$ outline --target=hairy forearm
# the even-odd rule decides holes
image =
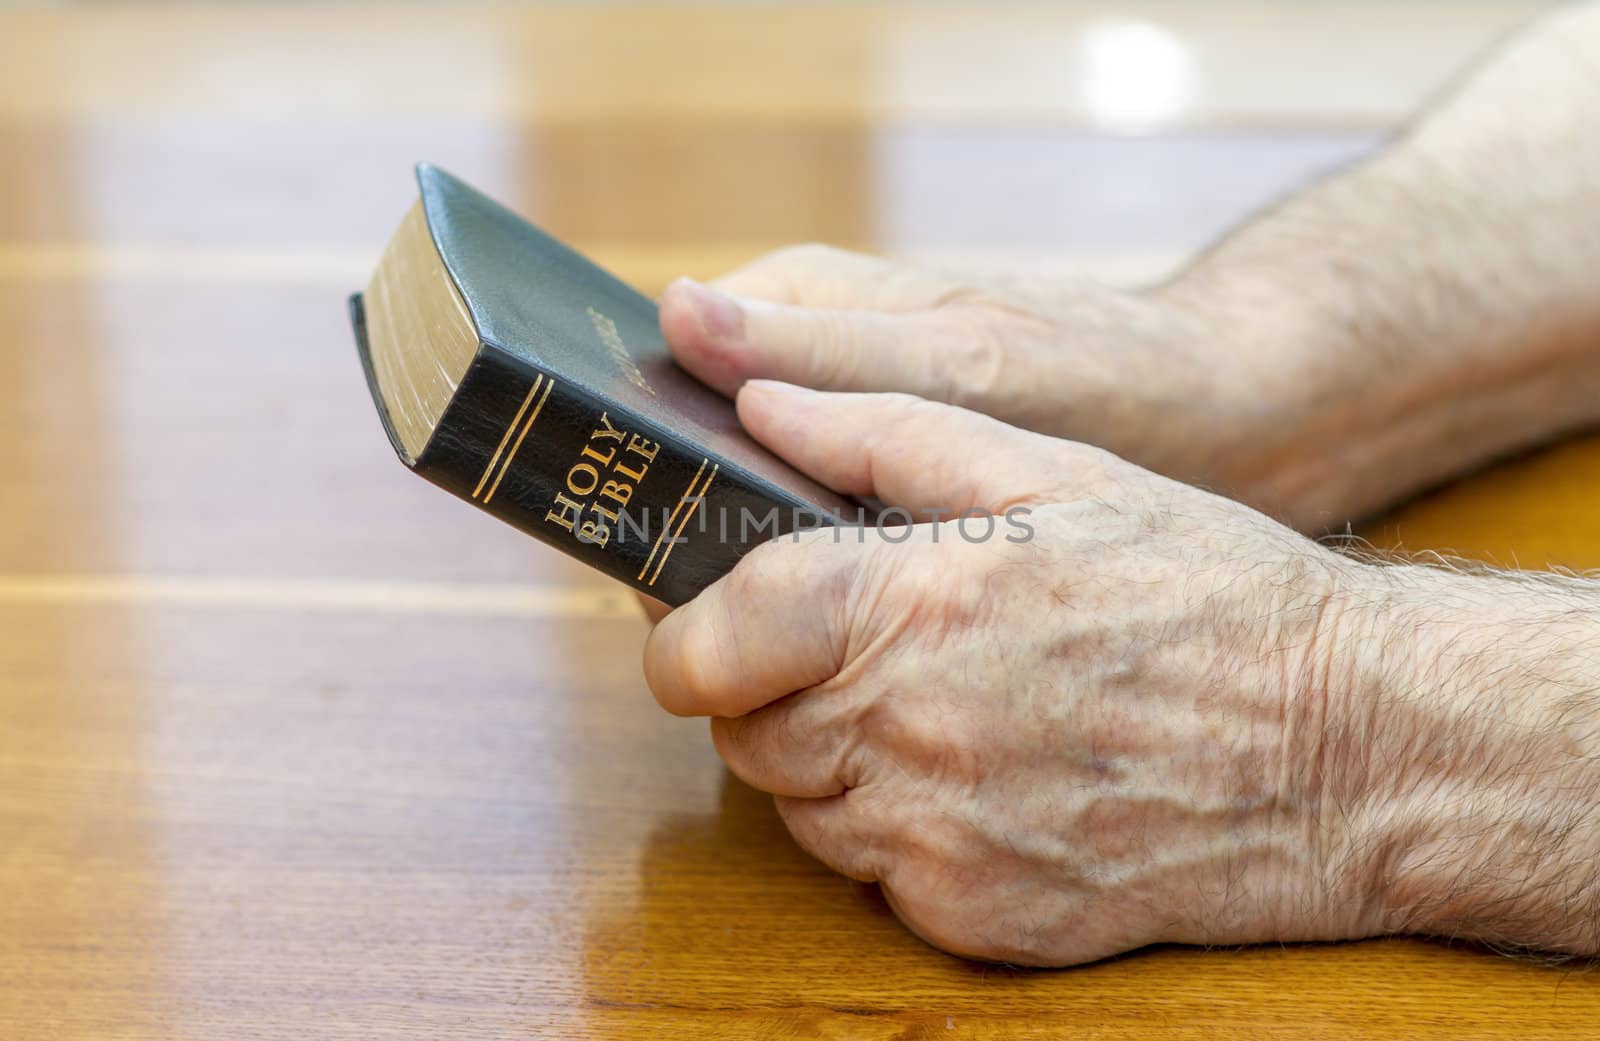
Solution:
[[[1380,569],[1371,598],[1350,613],[1356,638],[1352,673],[1358,709],[1329,735],[1339,767],[1327,797],[1330,814],[1349,823],[1353,841],[1334,869],[1357,877],[1357,891],[1366,894],[1370,931],[1413,932],[1468,938],[1504,947],[1591,955],[1600,953],[1600,583],[1578,579],[1406,566]]]
[[[1267,502],[1306,527],[1358,516],[1469,466],[1600,419],[1600,136],[1600,4],[1549,14],[1493,53],[1383,153],[1282,203],[1234,233],[1159,292],[1254,357],[1255,391],[1276,430],[1270,446],[1241,444],[1229,478],[1242,486],[1268,485]]]

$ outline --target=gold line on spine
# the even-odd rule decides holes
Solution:
[[[486,505],[490,502],[504,477],[509,470],[511,464],[531,428],[538,417],[555,384],[553,378],[546,382],[543,392],[506,457],[497,476],[483,500]]]
[[[679,537],[686,528],[699,505],[704,500],[719,469],[719,465],[713,465],[711,472],[706,478],[698,493],[692,497],[689,510],[685,514],[673,536],[673,540],[668,543],[647,585],[653,586],[663,569]]]
[[[544,379],[543,373],[538,373],[534,381],[515,416],[506,429],[505,433],[492,456],[472,494],[472,498],[476,499],[482,492],[512,436],[527,410]]]
[[[673,522],[699,482],[710,460],[703,458],[699,468],[689,484],[685,492],[664,522],[663,527],[637,577],[638,580],[643,580],[649,570],[670,530]]]

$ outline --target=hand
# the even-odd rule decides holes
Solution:
[[[1367,705],[1347,674],[1346,606],[1365,601],[1366,570],[1238,504],[1148,473],[1096,448],[1030,434],[967,411],[899,395],[839,395],[755,381],[738,394],[739,417],[756,438],[823,483],[927,517],[931,511],[989,510],[996,526],[950,522],[889,529],[821,530],[759,546],[726,577],[660,622],[646,645],[645,672],[658,700],[672,713],[710,715],[716,748],[738,777],[774,795],[797,842],[846,876],[880,883],[908,926],[937,946],[966,956],[1046,966],[1082,962],[1153,942],[1226,943],[1362,936],[1382,926],[1365,851],[1375,849],[1342,772],[1351,752],[1329,736],[1368,733]]]
[[[1295,353],[1310,340],[1263,336],[1265,307],[1254,306],[1245,321],[1182,292],[1123,292],[1087,282],[973,280],[819,246],[803,246],[778,251],[707,286],[681,279],[661,299],[662,330],[678,361],[704,381],[731,396],[750,378],[772,378],[822,389],[903,392],[972,409],[1037,432],[1094,443],[1155,471],[1224,492],[1311,530],[1343,519],[1347,496],[1339,472],[1322,463],[1323,438],[1302,445],[1294,435],[1307,425],[1318,386],[1298,377],[1317,361]],[[1349,375],[1350,354],[1344,352],[1342,369],[1326,371],[1325,387]]]

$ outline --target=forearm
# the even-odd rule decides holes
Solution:
[[[1593,955],[1600,951],[1600,583],[1535,575],[1450,573],[1433,567],[1380,568],[1374,596],[1352,616],[1361,619],[1354,687],[1367,689],[1349,703],[1361,706],[1331,738],[1340,764],[1328,803],[1354,820],[1351,847],[1335,866],[1361,875],[1356,889],[1369,895],[1367,928],[1380,932],[1417,932],[1473,939],[1500,946]]]
[[[1600,136],[1600,5],[1557,11],[1506,43],[1386,151],[1267,212],[1222,242],[1158,293],[1168,302],[1200,317],[1252,365],[1251,387],[1272,437],[1238,445],[1227,478],[1244,487],[1266,486],[1268,504],[1310,528],[1315,515],[1332,522],[1359,515],[1471,465],[1600,419]]]

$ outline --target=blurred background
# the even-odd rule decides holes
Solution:
[[[409,197],[408,164],[423,157],[456,171],[653,288],[686,267],[706,275],[779,243],[813,240],[943,258],[1014,259],[1140,275],[1166,266],[1240,214],[1310,172],[1359,155],[1482,46],[1544,5],[1534,2],[1190,2],[1163,3],[679,5],[229,5],[186,7],[126,3],[7,13],[0,36],[0,118],[6,119],[6,153],[29,161],[6,172],[5,242],[43,238],[64,247],[90,237],[143,246],[150,262],[267,265],[290,277],[337,270],[359,279]]]

